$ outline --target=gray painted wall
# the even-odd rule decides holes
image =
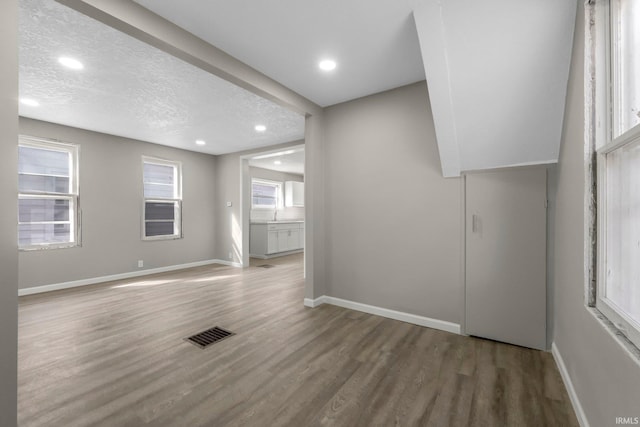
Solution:
[[[326,294],[326,224],[325,181],[326,172],[325,167],[325,116],[323,112],[306,116],[305,123],[305,250],[305,289],[304,294],[305,298],[314,299]]]
[[[555,205],[552,240],[554,256],[551,275],[554,285],[554,342],[563,359],[578,397],[591,426],[616,426],[615,417],[640,417],[640,365],[603,326],[590,312],[585,305],[584,244],[584,122],[584,6],[579,2],[573,55],[559,164],[556,173],[550,175],[555,196],[550,202]]]
[[[215,190],[212,184],[215,180],[215,157],[207,155],[44,122],[20,118],[20,134],[56,139],[80,145],[80,204],[82,211],[82,247],[63,249],[19,252],[20,289],[140,270],[137,266],[137,260],[144,260],[144,269],[215,259]],[[141,241],[142,190],[142,155],[163,158],[182,162],[183,178],[183,240]]]
[[[9,427],[17,425],[17,324],[18,290],[17,217],[16,200],[17,192],[18,79],[18,56],[17,52],[18,20],[17,0],[7,0],[2,3],[0,18],[0,153],[0,197],[6,201],[0,216],[0,367],[0,425]]]
[[[462,282],[461,267],[462,245],[462,213],[461,178],[442,178],[426,82],[411,85],[328,108],[325,112],[325,162],[326,255],[327,295],[367,304],[456,323],[462,322]]]

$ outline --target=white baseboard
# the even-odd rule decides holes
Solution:
[[[316,299],[305,298],[304,301],[304,306],[314,308],[320,305],[325,303],[327,297],[323,296],[320,297]]]
[[[211,260],[210,264],[220,264],[233,267],[239,268],[243,268],[243,266],[241,262],[234,262],[225,260],[215,259],[216,260]],[[208,264],[203,264],[206,265]]]
[[[220,264],[235,267],[243,267],[240,263],[216,259],[208,260],[169,266],[135,271],[124,273],[65,282],[21,289],[18,290],[18,295],[22,296],[47,292],[78,287],[96,284],[106,282],[131,278],[166,272],[214,264]]]
[[[581,427],[590,427],[588,420],[577,395],[574,387],[563,359],[554,341],[551,347],[551,351],[568,393],[576,416]]]
[[[453,333],[460,334],[461,330],[460,325],[454,323],[412,314],[360,303],[333,297],[327,296],[322,296],[315,299],[304,298],[304,305],[313,308],[325,303],[337,306],[367,313],[405,322]]]
[[[253,258],[265,260],[298,253],[304,252],[304,249],[296,249],[296,250],[281,252],[276,253],[272,254],[250,254],[250,257]]]

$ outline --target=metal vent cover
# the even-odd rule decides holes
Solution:
[[[268,264],[261,264],[263,265],[259,265],[256,267],[263,268],[274,268],[275,266],[276,265]]]
[[[224,329],[217,326],[214,327],[184,339],[187,341],[203,349],[211,345],[231,336],[235,335],[235,333]]]

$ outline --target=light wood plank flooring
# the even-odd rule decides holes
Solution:
[[[327,305],[312,309],[303,307],[302,254],[258,262],[246,270],[216,265],[20,298],[19,316],[19,426],[368,426],[578,426],[552,357],[547,353],[444,332]],[[238,334],[204,350],[182,340],[186,337],[217,324]],[[273,269],[258,268],[256,264],[275,264]]]

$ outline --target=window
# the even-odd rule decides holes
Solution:
[[[49,248],[71,247],[78,244],[78,146],[22,136],[19,138],[18,171],[18,247],[23,250]]]
[[[282,206],[282,183],[260,179],[252,179],[252,208],[265,209],[276,209]]]
[[[596,291],[596,308],[612,321],[620,331],[636,345],[640,347],[640,3],[636,0],[611,0],[599,5],[601,16],[609,16],[597,22],[606,29],[598,41],[601,45],[600,56],[596,55],[596,64],[600,72],[597,76],[597,89],[604,93],[597,102],[600,109],[598,114],[607,125],[596,138],[598,169],[597,198],[598,202],[598,285]]]
[[[612,53],[611,64],[613,87],[612,103],[613,111],[613,137],[617,138],[640,123],[640,3],[636,0],[611,0],[611,41],[610,48]]]
[[[144,240],[173,239],[182,238],[182,233],[181,221],[182,215],[181,174],[181,164],[177,162],[143,157],[143,179],[144,193],[142,235]]]

